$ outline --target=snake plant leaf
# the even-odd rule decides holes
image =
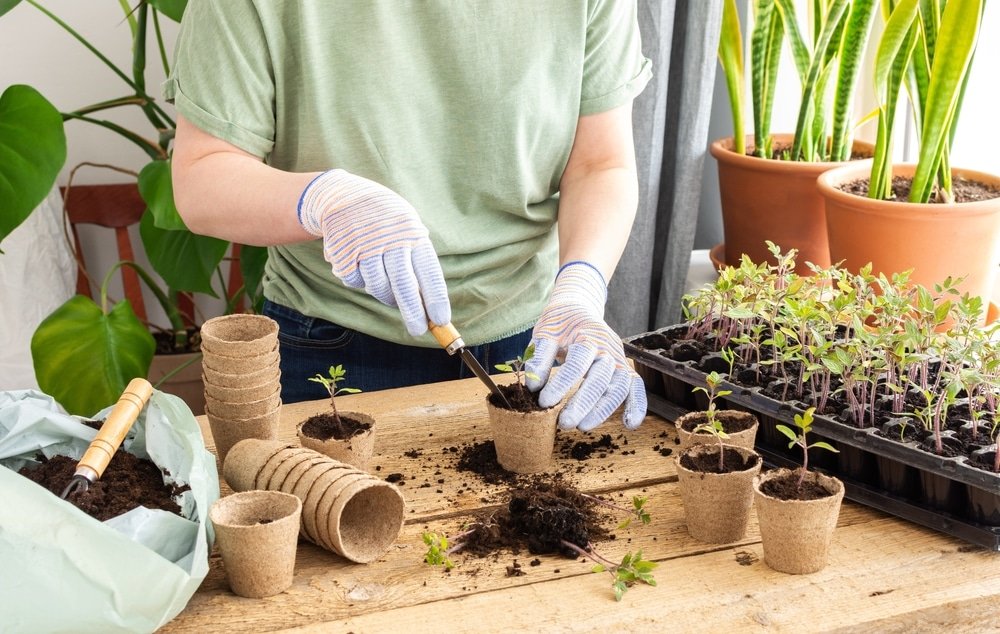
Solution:
[[[178,291],[199,292],[218,297],[217,293],[212,287],[212,278],[229,247],[229,242],[214,238],[195,234],[187,230],[176,230],[162,229],[156,226],[151,212],[147,210],[140,221],[140,234],[146,253],[153,268],[170,288]]]
[[[754,27],[751,34],[751,88],[754,118],[755,155],[764,156],[770,137],[770,121],[766,106],[769,101],[769,93],[773,95],[774,87],[768,81],[772,75],[769,64],[776,63],[777,57],[770,54],[773,33],[775,22],[772,18],[774,4],[772,0],[754,0],[753,9]],[[775,76],[778,70],[774,69]]]
[[[0,16],[2,16],[19,4],[22,0],[0,0]]]
[[[26,85],[11,85],[0,96],[0,199],[4,202],[0,216],[0,242],[25,220],[51,190],[66,159],[66,140],[61,116],[58,110],[35,89]]]
[[[89,298],[78,294],[58,308],[39,325],[30,341],[34,368],[40,388],[56,399],[71,414],[88,416],[115,402],[131,379],[147,376],[155,351],[155,342],[147,327],[138,319],[127,300],[117,303],[107,315]]]
[[[845,30],[840,40],[840,49],[838,53],[838,72],[835,87],[832,121],[832,141],[830,153],[830,159],[834,161],[844,161],[850,158],[851,147],[850,138],[852,127],[848,121],[853,107],[856,81],[859,74],[864,45],[868,40],[875,13],[875,0],[856,0],[852,4],[845,25]]]
[[[910,193],[910,202],[929,202],[933,190],[936,176],[943,157],[947,154],[952,121],[955,115],[965,75],[968,71],[978,37],[983,9],[982,0],[950,0],[945,6],[934,46],[937,52],[947,51],[948,55],[942,54],[934,55],[931,68],[930,82],[923,111],[920,151]]]
[[[739,154],[745,154],[745,132],[743,76],[744,71],[742,34],[736,0],[724,0],[722,23],[718,53],[719,59],[723,68],[734,125],[733,130],[734,151]]]
[[[179,23],[181,19],[187,4],[187,0],[147,0],[156,10],[165,15],[174,21]]]

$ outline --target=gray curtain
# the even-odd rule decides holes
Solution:
[[[681,304],[696,228],[716,66],[722,3],[718,0],[638,0],[638,14],[644,53],[653,63],[653,79],[634,103],[633,116],[639,183],[639,201],[637,217],[624,254],[610,284],[606,316],[610,325],[622,336],[644,332],[680,321]]]

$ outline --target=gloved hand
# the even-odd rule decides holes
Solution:
[[[451,322],[451,308],[440,263],[429,238],[429,233],[412,206],[395,192],[375,182],[336,168],[315,178],[302,193],[298,206],[299,221],[308,232],[323,239],[325,259],[331,264],[333,273],[349,287],[363,289],[384,304],[398,307],[408,332],[417,337],[428,330],[428,320],[441,325]]]
[[[584,379],[575,395],[569,400],[559,416],[559,426],[564,429],[576,428],[587,432],[603,422],[625,401],[624,424],[627,429],[636,429],[644,419],[647,404],[643,381],[628,365],[621,340],[603,319],[607,290],[602,274],[588,262],[574,261],[566,264],[560,269],[550,300],[533,330],[534,355],[526,364],[525,370],[538,378],[527,377],[526,384],[533,392],[541,388],[539,404],[545,408],[557,404],[579,380]],[[549,381],[551,368],[557,359],[564,360],[559,372]]]

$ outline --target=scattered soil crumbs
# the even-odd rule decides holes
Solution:
[[[401,485],[405,483],[404,479],[404,475],[401,473],[393,473],[389,474],[384,478],[386,482],[396,484],[401,484]]]
[[[306,436],[320,440],[336,439],[341,440],[347,439],[364,432],[371,428],[371,424],[345,416],[335,417],[332,412],[314,415],[308,418],[303,426],[302,431]]]
[[[607,456],[610,451],[620,448],[617,444],[613,443],[612,438],[609,434],[604,434],[598,439],[590,442],[578,441],[572,444],[569,448],[568,455],[574,459],[581,461],[589,459],[596,452],[598,452],[598,458],[603,458]]]
[[[600,524],[602,515],[595,510],[595,502],[561,481],[558,477],[537,476],[528,481],[520,483],[509,491],[507,504],[491,514],[477,521],[469,531],[454,540],[465,544],[461,551],[478,556],[485,556],[507,548],[516,554],[525,548],[532,554],[559,553],[575,559],[578,554],[563,544],[564,540],[588,551],[592,542],[610,538],[609,533]]]
[[[735,554],[735,558],[737,563],[742,566],[750,566],[757,562],[758,560],[757,556],[753,553],[745,551],[737,551]]]
[[[522,570],[521,566],[515,558],[511,565],[506,566],[506,577],[510,577],[523,576],[527,574]]]
[[[497,460],[495,446],[492,440],[490,440],[463,446],[460,451],[456,469],[461,472],[473,473],[489,484],[512,484],[517,481],[517,475],[504,469]]]
[[[172,499],[189,488],[165,484],[161,470],[151,461],[139,458],[124,451],[117,451],[101,478],[89,487],[86,492],[77,491],[69,495],[68,501],[99,521],[104,521],[140,506],[152,509],[161,509],[180,515],[180,507]],[[76,469],[77,460],[64,456],[57,456],[47,459],[41,456],[41,464],[23,467],[19,473],[58,496],[70,482]]]

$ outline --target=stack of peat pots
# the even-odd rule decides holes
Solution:
[[[229,452],[223,467],[224,478],[232,489],[239,492],[260,489],[292,494],[302,501],[300,534],[317,545],[358,563],[370,563],[386,552],[398,536],[403,526],[405,506],[403,496],[395,486],[353,467],[312,450],[278,441],[250,439],[237,443]]]
[[[245,438],[276,439],[281,404],[279,358],[277,339],[278,327],[275,321],[265,316],[248,314],[234,314],[214,318],[205,322],[201,329],[201,344],[206,413],[221,466],[231,446]]]

